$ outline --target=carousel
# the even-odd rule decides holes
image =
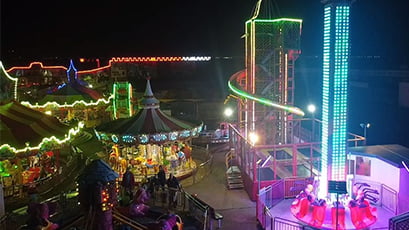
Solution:
[[[109,161],[113,169],[121,175],[129,168],[134,174],[137,181],[155,175],[158,171],[161,164],[166,172],[171,172],[180,178],[189,175],[196,167],[195,163],[192,159],[191,155],[192,149],[190,145],[192,137],[197,137],[202,127],[202,122],[192,123],[180,120],[170,116],[160,110],[159,101],[154,96],[148,78],[145,92],[140,104],[140,108],[136,115],[129,118],[122,118],[100,125],[95,128],[95,133],[99,140],[111,147],[111,151],[109,154]]]
[[[60,151],[63,146],[67,142],[79,132],[83,126],[81,122],[70,125],[62,123],[56,118],[32,109],[25,107],[16,101],[16,88],[17,80],[6,73],[0,61],[0,83],[2,86],[0,90],[0,176],[1,182],[5,188],[5,196],[9,195],[9,188],[16,186],[29,184],[54,173],[58,170],[60,162]]]

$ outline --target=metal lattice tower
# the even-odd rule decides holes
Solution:
[[[258,9],[261,1],[258,2],[255,13],[251,19],[246,22],[245,27],[246,76],[238,82],[243,89],[252,94],[271,99],[279,104],[290,105],[294,105],[294,64],[300,52],[300,40],[302,20],[298,19],[281,18],[277,19],[258,19]],[[243,103],[239,103],[239,120],[246,133],[257,131],[260,137],[259,144],[279,144],[292,143],[292,116],[289,112],[268,107],[251,100],[244,100]]]

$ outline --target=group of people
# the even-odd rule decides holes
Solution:
[[[158,173],[153,177],[149,178],[149,180],[146,184],[142,185],[139,189],[145,189],[149,197],[154,197],[156,191],[160,191],[165,195],[161,197],[164,202],[166,199],[165,187],[167,187],[168,195],[169,208],[175,208],[177,204],[177,193],[181,187],[179,182],[177,178],[171,173],[170,173],[168,178],[166,178],[166,173],[162,165],[160,165]],[[128,168],[123,177],[121,184],[124,190],[124,196],[129,196],[130,201],[135,200],[134,190],[135,188],[135,181],[133,173]]]

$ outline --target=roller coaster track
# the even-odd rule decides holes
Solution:
[[[302,110],[298,108],[293,106],[280,104],[271,100],[245,91],[235,84],[236,80],[236,79],[240,74],[240,72],[231,76],[231,77],[228,82],[228,86],[231,91],[238,96],[241,97],[248,99],[253,100],[264,105],[272,107],[286,111],[300,116],[304,116],[305,114]]]

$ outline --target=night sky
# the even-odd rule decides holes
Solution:
[[[244,33],[244,24],[252,15],[256,0],[170,0],[166,1],[116,0],[109,1],[45,0],[33,1],[1,0],[1,41],[0,58],[7,68],[14,65],[26,65],[33,61],[43,61],[47,64],[67,65],[68,59],[81,57],[109,59],[114,56],[193,56],[234,57],[236,61],[229,66],[224,63],[214,63],[213,71],[217,74],[209,74],[217,83],[217,88],[212,89],[228,94],[226,79],[244,66],[244,41],[241,37]],[[351,11],[351,69],[376,69],[409,70],[409,5],[406,0],[357,0],[353,5]],[[321,68],[323,15],[323,4],[318,0],[263,0],[263,9],[271,13],[272,18],[287,17],[304,19],[301,41],[302,54],[297,62],[297,69],[302,73],[297,76],[296,104],[302,108],[310,101],[320,104],[321,92],[321,75],[311,76],[303,76],[303,68]],[[351,94],[349,110],[349,130],[360,134],[359,122],[372,122],[369,143],[402,143],[409,147],[408,131],[403,130],[409,130],[408,110],[397,106],[397,92],[393,92],[390,97],[377,96],[382,99],[383,106],[376,101],[369,106],[373,97],[369,94],[365,100],[358,90],[355,96]],[[386,78],[375,83],[381,93],[388,86]],[[389,90],[397,91],[396,84]],[[384,121],[396,121],[393,125]],[[396,129],[403,131],[397,134]],[[391,104],[391,108],[385,106]]]
[[[181,55],[244,56],[244,41],[240,38],[244,31],[244,22],[251,16],[256,0],[188,0],[148,1],[64,1],[54,1],[46,0],[36,1],[2,0],[1,5],[1,59],[17,58],[76,57],[82,56],[89,57]],[[409,8],[405,0],[358,0],[352,6],[352,55],[360,55],[381,56],[395,59],[403,64],[408,63],[409,43]],[[270,11],[273,17],[290,17],[303,19],[302,49],[304,55],[321,55],[322,33],[322,16],[323,6],[319,0],[264,0],[262,6]]]

